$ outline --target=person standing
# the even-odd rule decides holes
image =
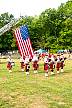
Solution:
[[[56,67],[57,73],[59,73],[60,67],[60,55],[58,53],[57,58]]]
[[[24,58],[22,56],[20,59],[21,67],[21,71],[24,71],[24,65],[25,67],[24,62]]]
[[[52,76],[54,74],[53,70],[54,72],[54,61],[52,57],[49,63],[51,74]]]
[[[25,64],[25,67],[26,75],[29,75],[29,71],[30,67],[29,62],[29,58],[30,57],[26,56],[24,64]]]
[[[44,59],[44,66],[45,76],[48,77],[48,72],[49,68],[48,63],[48,55],[46,55]]]
[[[7,70],[8,68],[9,72],[12,72],[12,62],[13,62],[10,55],[9,57],[8,55],[7,64]]]
[[[63,67],[64,69],[64,56],[62,52],[60,59],[61,63],[60,65],[61,69],[61,72],[64,72]]]
[[[37,58],[36,53],[33,57],[32,61],[33,63],[33,67],[34,73],[38,73],[38,66],[39,68],[38,60],[38,56]]]

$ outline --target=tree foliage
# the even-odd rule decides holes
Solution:
[[[14,27],[13,28],[13,29],[22,25],[27,24],[29,29],[29,33],[32,43],[32,45],[34,49],[43,48],[47,48],[57,51],[55,50],[62,49],[71,49],[72,47],[72,2],[71,0],[65,3],[66,4],[61,4],[56,11],[56,9],[50,9],[52,8],[47,9],[44,11],[38,16],[33,17],[31,16],[23,16],[22,20]],[[7,32],[0,37],[0,49],[14,49],[18,48],[16,46],[16,41],[13,35],[13,34],[12,30],[11,30]],[[10,22],[10,21],[14,16],[12,14],[10,15],[7,13],[5,13],[0,16],[0,28],[9,22]]]

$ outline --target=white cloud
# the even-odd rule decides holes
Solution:
[[[62,3],[64,3],[69,0],[0,0],[0,14],[6,12],[8,12],[14,14],[15,17],[19,17],[21,13],[21,15],[38,15],[44,10],[48,8],[56,8]]]

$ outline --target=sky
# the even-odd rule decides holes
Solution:
[[[19,18],[17,17],[26,15],[31,16],[40,15],[40,13],[46,9],[51,8],[56,8],[57,10],[58,5],[59,7],[61,3],[64,3],[68,1],[69,0],[0,0],[0,14],[7,12],[9,12],[9,13],[14,15],[15,18]]]

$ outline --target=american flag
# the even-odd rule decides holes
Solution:
[[[18,47],[20,53],[22,57],[24,57],[28,56],[32,58],[33,56],[33,52],[30,39],[29,36],[28,29],[27,25],[23,25],[25,26],[21,26],[21,27],[16,29],[15,31],[15,35]]]

